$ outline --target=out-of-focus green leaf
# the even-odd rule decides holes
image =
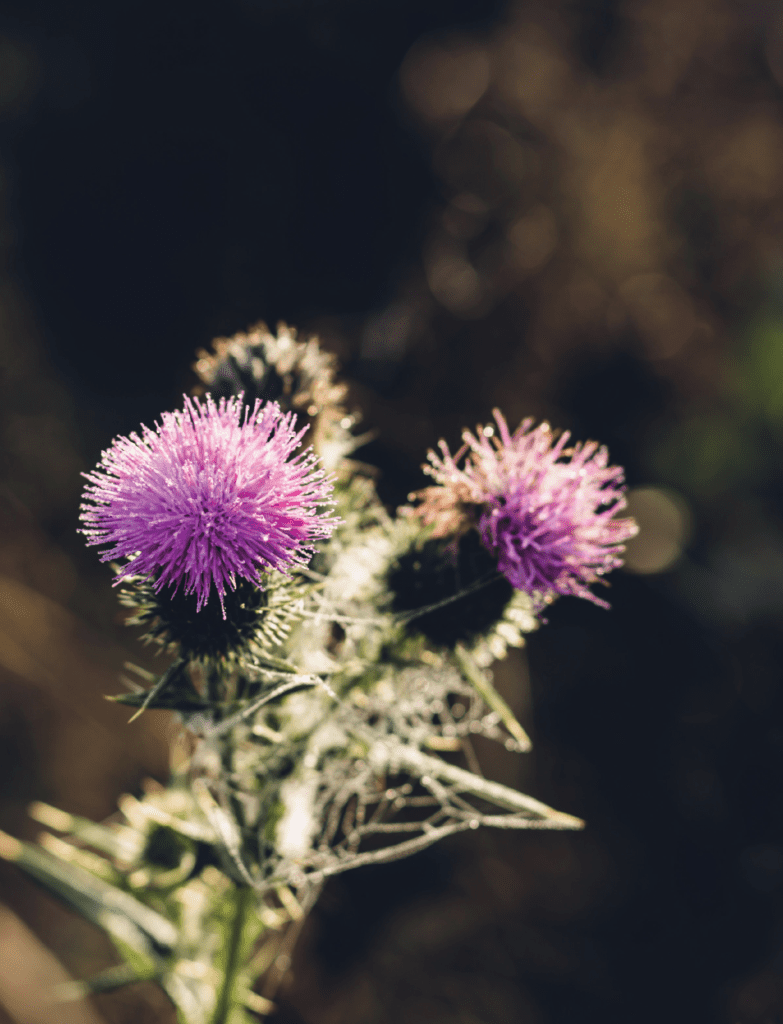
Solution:
[[[127,893],[96,877],[76,865],[63,862],[45,850],[0,833],[0,856],[15,863],[84,917],[103,928],[117,942],[142,959],[149,969],[159,954],[170,951],[176,945],[177,931],[171,922]]]
[[[112,967],[85,981],[68,981],[52,990],[52,999],[56,1002],[67,1002],[81,999],[91,994],[109,992],[143,980],[156,980],[158,971],[140,976],[131,964],[125,963]]]
[[[139,856],[143,840],[136,831],[120,825],[110,827],[96,823],[88,819],[68,813],[39,801],[29,805],[28,812],[33,819],[51,829],[71,835],[87,845],[121,861],[133,861]]]

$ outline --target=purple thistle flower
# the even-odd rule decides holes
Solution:
[[[485,547],[497,557],[499,569],[515,588],[530,593],[541,607],[557,594],[583,597],[605,608],[608,604],[591,593],[588,586],[622,563],[623,542],[638,532],[634,520],[613,518],[625,506],[623,469],[608,465],[608,451],[594,441],[566,447],[571,433],[565,432],[555,438],[547,422],[533,428],[533,418],[525,419],[512,436],[500,411],[494,410],[498,437],[493,427],[463,434],[464,445],[453,457],[444,441],[440,443],[441,457],[430,451],[425,469],[440,486],[427,488],[422,494],[424,502],[419,511],[425,522],[435,525],[434,535],[444,535],[474,523]]]
[[[142,425],[142,436],[118,437],[102,455],[98,468],[85,476],[88,482],[80,512],[88,545],[112,544],[101,556],[102,561],[129,557],[114,582],[136,575],[153,579],[156,592],[167,586],[197,594],[197,611],[205,606],[214,583],[222,607],[227,587],[235,589],[237,576],[261,585],[263,571],[276,570],[285,575],[308,561],[314,540],[330,536],[336,522],[317,508],[330,501],[331,485],[310,449],[290,459],[306,429],[296,432],[294,413],[283,415],[277,404],[257,401],[251,411],[243,405],[241,395],[215,404],[208,394],[205,403],[185,397],[185,410],[163,414],[153,431]]]

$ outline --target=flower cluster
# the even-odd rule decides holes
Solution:
[[[538,605],[544,605],[556,595],[574,595],[608,607],[587,588],[622,563],[623,543],[638,531],[634,520],[614,518],[625,505],[622,467],[608,465],[608,450],[594,442],[579,443],[569,447],[569,431],[555,436],[546,422],[534,427],[532,419],[526,419],[512,435],[500,411],[494,411],[496,425],[463,434],[463,447],[453,456],[443,441],[440,456],[431,451],[425,470],[438,484],[419,493],[422,503],[417,511],[436,536],[458,536],[471,527],[477,528],[483,544],[496,557],[498,568],[514,587],[534,596]]]
[[[602,604],[587,588],[616,565],[635,524],[614,514],[625,505],[622,472],[596,443],[569,445],[569,437],[527,420],[512,435],[499,412],[453,456],[445,444],[429,460],[434,484],[397,518],[387,514],[368,472],[347,456],[367,440],[352,433],[357,418],[343,409],[344,386],[333,381],[333,359],[283,326],[275,338],[263,326],[216,343],[214,356],[201,354],[197,371],[211,392],[112,444],[87,478],[81,531],[106,561],[119,559],[120,600],[133,614],[126,620],[171,656],[162,674],[125,663],[149,688],[125,679],[129,691],[112,698],[127,708],[173,712],[182,726],[168,785],[150,784],[141,799],[126,794],[119,803],[125,822],[102,826],[38,803],[32,815],[67,839],[43,835],[40,849],[0,833],[0,858],[12,860],[112,937],[130,960],[81,984],[78,990],[100,992],[154,976],[186,1022],[237,1021],[275,1009],[256,989],[272,950],[289,938],[263,936],[307,914],[327,877],[406,856],[446,837],[484,826],[508,829],[580,829],[584,822],[483,775],[474,737],[499,742],[509,751],[526,752],[532,743],[486,670],[540,624],[536,613],[557,594],[574,594]],[[283,979],[277,956],[263,985],[267,994]],[[309,421],[313,449],[299,447]]]
[[[257,401],[251,411],[239,396],[215,404],[210,395],[204,400],[186,398],[183,412],[164,413],[154,430],[142,426],[142,434],[118,438],[102,456],[98,469],[88,474],[81,514],[88,545],[109,544],[101,560],[128,559],[114,582],[133,576],[153,580],[156,593],[166,586],[197,596],[197,612],[205,606],[214,585],[225,617],[224,596],[240,577],[262,586],[262,574],[272,569],[285,574],[306,563],[313,551],[313,541],[330,536],[336,521],[320,507],[329,504],[332,485],[310,450],[291,458],[305,432],[295,430],[295,414],[283,414],[277,404]]]

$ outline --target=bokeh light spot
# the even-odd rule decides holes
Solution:
[[[641,487],[630,490],[627,495],[628,505],[627,513],[635,518],[639,526],[639,534],[626,542],[625,569],[638,574],[652,574],[670,569],[679,559],[691,533],[692,525],[692,515],[685,499],[676,492],[655,487]]]

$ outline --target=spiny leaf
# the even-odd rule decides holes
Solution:
[[[108,697],[111,701],[138,708],[137,712],[129,720],[133,721],[148,708],[187,711],[203,710],[210,704],[202,699],[196,690],[186,671],[185,661],[180,660],[171,665],[153,687],[145,692],[124,694]]]

